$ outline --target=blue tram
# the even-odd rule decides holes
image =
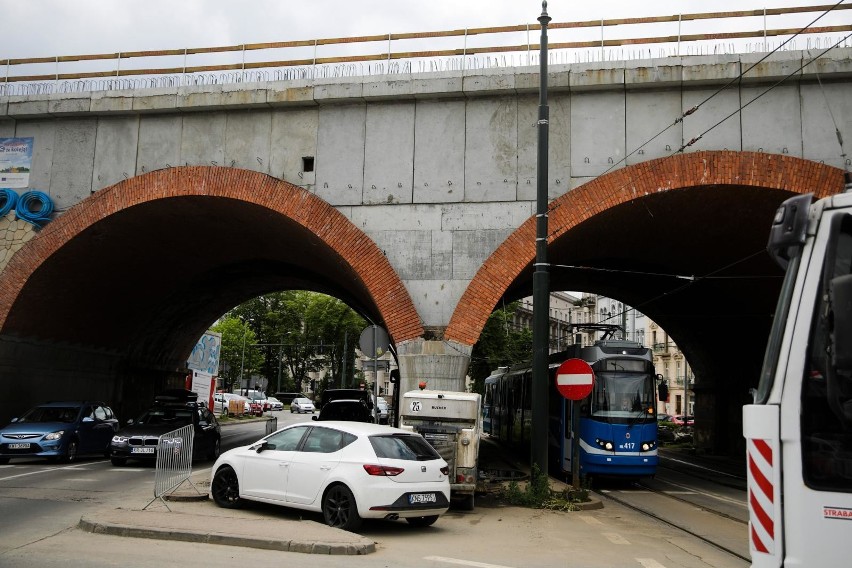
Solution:
[[[656,405],[656,375],[653,367],[651,350],[635,342],[619,340],[602,340],[584,348],[576,344],[566,351],[551,355],[549,360],[548,429],[548,457],[551,473],[570,473],[572,456],[571,413],[576,408],[579,414],[580,473],[584,476],[645,477],[655,475],[658,463]],[[511,448],[528,451],[530,442],[532,369],[529,364],[499,368],[486,378],[483,402],[483,430]],[[560,396],[555,386],[555,375],[560,364],[568,358],[580,358],[590,363],[595,375],[595,384],[591,395],[576,405]]]

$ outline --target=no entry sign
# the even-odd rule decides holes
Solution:
[[[581,400],[589,395],[592,391],[594,383],[594,373],[590,365],[581,359],[574,358],[567,360],[561,364],[557,371],[556,378],[556,386],[561,395],[567,399],[577,401]]]

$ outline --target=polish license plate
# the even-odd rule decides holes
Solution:
[[[31,445],[30,443],[10,443],[8,446],[9,449],[30,449]]]
[[[135,448],[131,448],[131,454],[154,454],[155,452],[155,448],[151,447],[133,447]]]
[[[412,504],[435,503],[437,502],[436,494],[432,493],[424,493],[420,494],[409,494],[409,503]]]

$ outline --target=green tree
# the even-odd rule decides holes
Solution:
[[[342,361],[347,358],[347,376],[352,377],[352,360],[358,335],[366,324],[361,317],[343,302],[327,295],[308,291],[282,291],[260,296],[242,304],[229,312],[229,316],[238,318],[246,323],[256,335],[255,343],[263,356],[261,372],[275,388],[289,386],[296,391],[301,391],[309,373],[325,368],[330,370],[331,380],[334,385],[342,385]]]
[[[480,393],[484,393],[484,380],[498,367],[516,364],[532,360],[532,331],[528,329],[515,329],[512,322],[518,303],[515,302],[493,312],[489,317],[477,342],[474,346],[471,355],[471,361],[469,373],[473,382],[473,390]]]

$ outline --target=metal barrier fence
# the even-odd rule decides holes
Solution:
[[[270,417],[266,423],[265,436],[274,432],[278,429],[277,424],[277,417]]]
[[[143,510],[159,499],[171,511],[163,497],[173,492],[187,481],[201,495],[196,486],[191,482],[190,477],[192,470],[192,464],[194,433],[194,426],[190,424],[160,436],[158,440],[155,473],[154,497]]]

